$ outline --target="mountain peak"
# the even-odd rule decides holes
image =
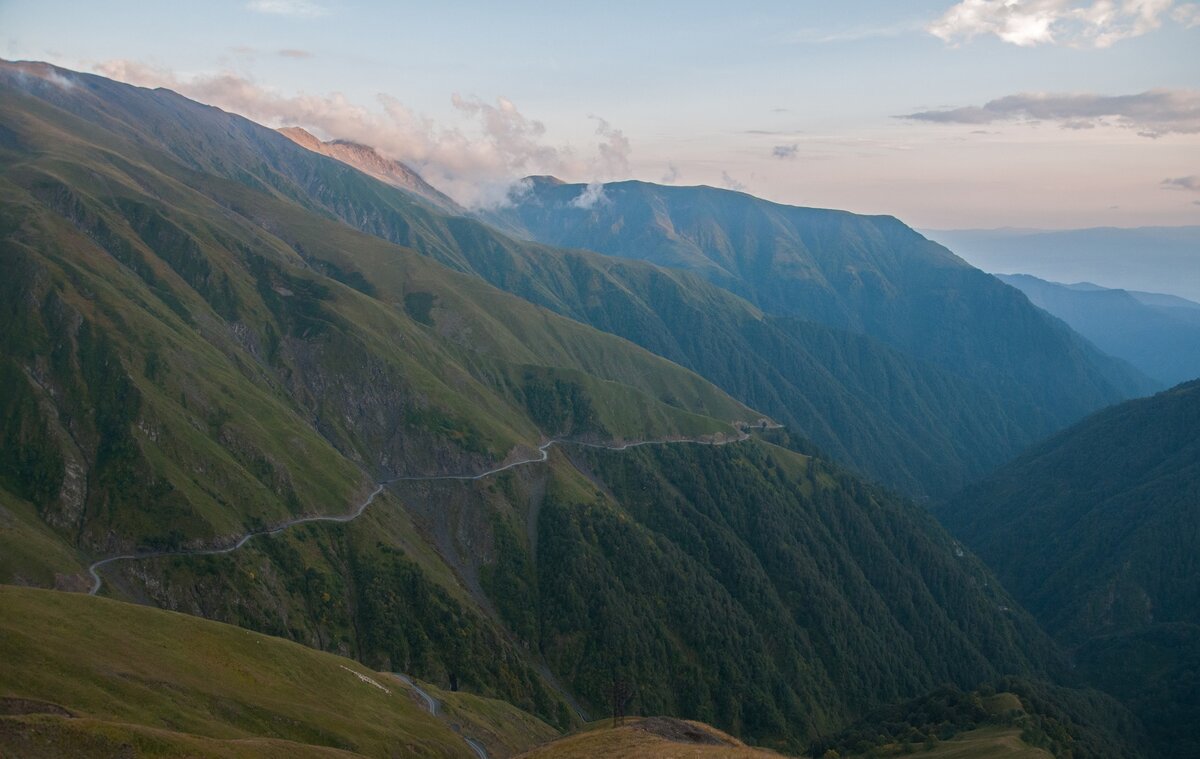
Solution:
[[[321,149],[322,144],[321,140],[303,128],[298,126],[277,128],[277,131],[303,147],[316,152],[322,152]]]
[[[561,186],[569,183],[552,175],[531,175],[525,177],[524,181],[531,184],[538,185]]]
[[[275,130],[308,150],[337,160],[392,186],[418,197],[443,212],[461,216],[467,213],[459,204],[431,185],[415,170],[403,162],[383,157],[375,147],[349,140],[339,139],[323,141],[302,127],[292,126]]]

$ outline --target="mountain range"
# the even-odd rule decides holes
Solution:
[[[1060,282],[1095,282],[1106,288],[1165,293],[1200,303],[1200,267],[1196,263],[1196,250],[1200,248],[1200,226],[1123,228],[1107,227],[1055,230],[1008,228],[985,230],[926,230],[925,235],[948,246],[976,266],[988,272],[1025,273],[1046,280]]]
[[[999,279],[1021,290],[1034,304],[1066,322],[1069,326],[1108,354],[1126,360],[1145,375],[1158,381],[1165,387],[1200,377],[1200,303],[1165,294],[1104,288],[1089,283],[1063,284],[1044,281],[1028,275],[997,275]]]
[[[604,714],[622,685],[639,713],[705,721],[751,745],[800,752],[893,704],[1002,681],[1024,693],[1010,724],[1056,725],[1058,745],[1107,745],[1078,755],[1140,756],[1137,740],[1089,739],[1091,725],[1129,714],[1070,673],[1067,638],[1052,639],[984,563],[911,498],[950,495],[1039,438],[1154,385],[1006,286],[891,218],[785,207],[729,191],[612,182],[590,208],[578,208],[585,186],[534,178],[510,206],[476,218],[371,148],[276,131],[177,95],[29,62],[0,64],[0,246],[6,272],[0,296],[0,582],[90,592],[232,624],[359,661],[352,673],[401,672],[454,693],[459,687],[505,705],[462,707],[463,719],[482,731],[475,707],[544,737]],[[47,702],[105,723],[128,714],[28,673],[2,680],[8,698]],[[143,728],[228,738],[247,728],[242,711],[220,724],[148,709]],[[112,605],[77,608],[111,626],[169,623]],[[279,737],[343,749],[345,723]],[[436,724],[415,721],[433,756],[463,751]],[[3,592],[0,602],[34,620],[56,603]],[[4,723],[0,740],[25,740],[51,718],[36,716]],[[178,627],[182,636],[230,636],[232,632]],[[148,703],[170,689],[146,675]],[[404,709],[379,702],[370,708],[404,719]]]
[[[751,302],[775,331],[810,343],[814,363],[834,372],[850,363],[840,382],[851,391],[850,406],[870,411],[868,423],[833,422],[831,436],[815,420],[796,416],[797,401],[776,404],[729,383],[715,380],[722,388],[785,421],[805,436],[871,476],[919,495],[942,495],[999,464],[1035,440],[1113,400],[1143,393],[1154,386],[1129,366],[1104,354],[1010,289],[891,217],[863,217],[841,211],[787,207],[737,192],[699,187],[668,187],[635,182],[607,184],[592,206],[579,207],[588,187],[535,177],[510,207],[493,213],[543,243],[577,247],[691,272]],[[792,387],[811,386],[813,371],[790,365],[798,347],[757,348]],[[913,488],[895,471],[930,464],[917,478],[924,488]],[[840,408],[823,393],[813,400],[823,410]],[[687,364],[709,377],[715,361]],[[903,462],[875,463],[891,449]],[[893,422],[896,434],[883,439],[884,421]],[[924,436],[918,429],[936,423]]]

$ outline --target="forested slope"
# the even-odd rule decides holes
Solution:
[[[1196,730],[1200,689],[1200,564],[1195,547],[1200,539],[1200,385],[1192,381],[1149,398],[1124,403],[1097,414],[1035,448],[978,485],[968,488],[938,511],[944,523],[979,554],[1053,635],[1074,650],[1077,664],[1090,680],[1132,706],[1165,750],[1189,753],[1200,747]]]

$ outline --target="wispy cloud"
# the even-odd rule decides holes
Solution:
[[[48,64],[37,62],[21,62],[11,63],[11,68],[4,73],[11,73],[16,84],[26,90],[43,83],[49,84],[66,91],[74,90],[77,85],[75,79],[68,74],[64,74]]]
[[[723,186],[731,190],[742,192],[747,191],[747,186],[742,182],[732,176],[726,171],[721,171],[721,181]]]
[[[1135,94],[1111,96],[1082,93],[1071,94],[1025,93],[1012,95],[990,101],[983,105],[918,112],[904,115],[899,118],[926,122],[979,125],[1013,121],[1054,122],[1066,128],[1079,129],[1110,125],[1136,130],[1141,136],[1154,137],[1172,133],[1200,133],[1200,91],[1158,89]]]
[[[314,57],[314,54],[310,51],[302,49],[288,48],[277,50],[277,54],[282,57],[297,59],[306,59]]]
[[[629,158],[631,151],[631,145],[629,140],[622,131],[611,126],[608,121],[598,116],[592,115],[588,117],[598,122],[595,133],[604,139],[597,145],[598,155],[592,175],[595,177],[608,179],[629,177],[630,172],[630,165]]]
[[[675,163],[669,162],[667,166],[667,170],[661,178],[659,183],[666,184],[672,184],[677,181],[678,181],[681,175],[679,170]]]
[[[489,206],[505,203],[517,179],[530,174],[551,174],[592,180],[628,177],[630,142],[623,132],[596,116],[599,142],[590,157],[547,141],[545,124],[522,113],[514,103],[500,96],[491,102],[454,94],[450,102],[463,121],[459,124],[441,124],[411,109],[391,95],[378,94],[374,108],[353,102],[341,93],[282,95],[239,75],[227,73],[181,78],[171,72],[126,60],[112,60],[94,66],[100,74],[138,85],[168,87],[188,97],[226,109],[271,126],[302,126],[325,138],[343,138],[374,146],[385,155],[412,164],[431,182],[466,205]]]
[[[961,0],[925,28],[931,33],[949,43],[956,44],[980,36],[993,35],[1005,42],[1020,46],[1034,46],[1044,44],[1060,44],[1070,46],[1104,48],[1124,39],[1140,36],[1160,27],[1164,18],[1173,6],[1172,0],[975,0]]]
[[[571,207],[587,210],[589,210],[598,205],[607,204],[609,200],[604,191],[604,183],[594,182],[588,184],[582,192],[567,204]]]
[[[247,9],[255,12],[274,15],[287,16],[298,18],[314,18],[328,15],[330,12],[328,8],[310,0],[251,0],[246,5]]]
[[[799,148],[798,144],[791,144],[789,145],[778,145],[773,147],[771,154],[773,158],[784,160],[792,160],[796,158],[798,153]]]
[[[1200,192],[1200,175],[1185,176],[1165,179],[1159,184],[1163,189],[1176,190],[1182,190],[1196,192]]]
[[[1177,7],[1172,13],[1172,19],[1186,28],[1193,28],[1200,25],[1200,3],[1193,2],[1183,4]]]

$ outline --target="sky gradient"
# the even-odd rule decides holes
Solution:
[[[762,2],[747,10],[716,2],[567,4],[545,9],[542,3],[377,3],[334,0],[236,0],[202,3],[0,1],[0,58],[43,60],[148,86],[165,86],[272,126],[298,124],[323,137],[357,139],[413,165],[435,184],[467,203],[499,203],[516,178],[548,172],[576,182],[631,178],[742,189],[779,202],[896,215],[918,228],[1200,225],[1200,3],[1190,0],[1048,0],[806,3]]]

